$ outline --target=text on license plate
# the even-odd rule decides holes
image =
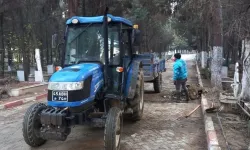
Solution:
[[[52,101],[67,101],[68,99],[68,91],[52,91]]]

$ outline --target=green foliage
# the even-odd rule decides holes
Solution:
[[[171,21],[168,20],[164,26],[162,27],[163,39],[165,44],[170,45],[174,42],[175,38],[174,35],[174,31],[171,27]]]
[[[135,14],[130,18],[133,20],[139,21],[143,20],[147,18],[149,13],[147,9],[145,8],[136,8],[132,9],[132,14]]]
[[[166,24],[164,27],[165,31],[165,35],[166,34],[168,38],[169,36],[169,40],[168,44],[171,44],[171,49],[190,49],[188,41],[188,32],[184,30],[186,29],[185,25],[184,25],[174,18],[171,18]]]
[[[174,40],[172,46],[173,49],[189,49],[188,42],[187,44],[187,39],[184,37],[182,37],[178,35],[174,34]]]

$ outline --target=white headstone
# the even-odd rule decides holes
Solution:
[[[41,71],[35,71],[35,82],[43,82],[43,75],[39,72]]]
[[[234,97],[237,98],[238,98],[238,97],[240,93],[240,88],[239,84],[240,86],[239,75],[239,65],[238,61],[235,65],[234,79],[234,83],[232,84],[231,85],[232,89],[233,88]]]
[[[40,58],[40,50],[39,49],[35,49],[35,56],[37,64],[38,71],[35,71],[35,81],[44,82],[42,68]]]
[[[235,65],[234,79],[234,83],[239,83],[240,82],[239,79],[239,65],[238,61]]]
[[[21,70],[17,70],[17,77],[19,81],[25,81],[24,73],[25,72]]]
[[[36,70],[36,68],[34,67],[30,67],[30,73],[34,75]]]
[[[228,67],[224,66],[222,66],[222,73],[221,71],[222,75],[222,78],[227,78],[228,76]]]
[[[47,74],[53,74],[55,71],[54,65],[48,65],[47,68]]]
[[[202,68],[206,68],[207,66],[207,52],[203,51],[201,53],[201,66]]]
[[[10,73],[11,69],[11,68],[8,64],[8,70]]]

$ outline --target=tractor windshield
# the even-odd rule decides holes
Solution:
[[[103,32],[103,28],[102,24],[89,24],[85,25],[81,25],[69,26],[68,29],[65,58],[65,65],[71,65],[79,63],[86,61],[99,61],[103,63],[105,62],[105,57]],[[112,26],[114,27],[109,27],[109,50],[111,47],[116,49],[116,53],[119,53],[118,36],[118,31],[116,26]]]

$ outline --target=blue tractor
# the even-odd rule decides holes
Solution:
[[[117,17],[106,13],[105,15],[93,17],[81,17],[75,16],[67,20],[67,26],[65,36],[65,48],[62,53],[62,63],[61,69],[53,74],[50,79],[48,85],[48,90],[47,105],[40,103],[36,103],[29,107],[24,117],[23,124],[23,136],[26,143],[32,147],[37,147],[42,145],[48,140],[65,141],[70,133],[72,126],[79,125],[92,125],[101,127],[105,127],[104,141],[106,150],[118,150],[120,146],[121,132],[122,131],[123,117],[136,121],[142,119],[144,104],[144,78],[142,65],[141,61],[136,59],[136,55],[133,50],[134,46],[138,46],[140,42],[140,32],[137,25],[133,25],[130,21],[121,17]]]

